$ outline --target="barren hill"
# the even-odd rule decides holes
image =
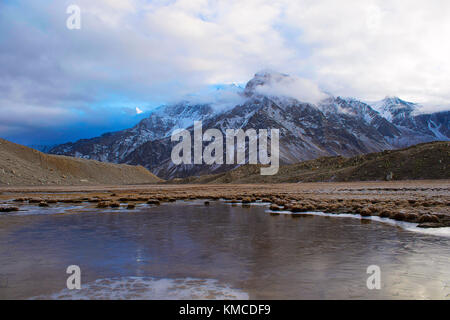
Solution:
[[[142,166],[136,166],[120,164],[114,164],[65,156],[49,155],[40,152],[36,150],[1,139],[0,140],[0,185],[85,185],[116,184],[131,184],[154,183],[162,181]]]
[[[280,167],[278,174],[271,176],[264,176],[260,175],[259,165],[245,165],[225,173],[180,179],[173,179],[170,183],[281,183],[304,182],[347,181],[415,180],[422,179],[450,179],[450,142],[432,142],[416,145],[408,148],[397,150],[390,150],[347,158],[342,156],[332,157],[324,157],[317,159]]]

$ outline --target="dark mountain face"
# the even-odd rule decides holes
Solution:
[[[402,126],[431,137],[435,137],[439,140],[446,140],[450,135],[449,127],[450,119],[450,111],[445,111],[443,112],[438,112],[431,114],[422,114],[397,120],[395,122],[398,126]]]
[[[449,124],[450,111],[428,114],[416,114],[417,105],[397,98],[387,98],[372,105],[351,98],[329,97],[316,104],[304,103],[292,98],[262,95],[255,92],[255,88],[283,79],[289,75],[260,73],[250,80],[242,94],[244,102],[225,111],[216,111],[211,105],[182,103],[160,107],[148,117],[130,129],[103,135],[97,138],[80,140],[55,147],[50,152],[56,154],[62,154],[117,163],[141,164],[162,178],[170,178],[222,172],[237,167],[238,165],[176,165],[171,162],[171,151],[176,142],[171,142],[170,136],[175,128],[185,128],[193,134],[193,121],[202,121],[203,131],[214,128],[224,132],[228,129],[280,129],[280,164],[288,164],[320,157],[338,155],[349,156],[409,146],[417,143],[438,140],[449,140],[450,135]]]

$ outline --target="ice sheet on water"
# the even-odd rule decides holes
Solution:
[[[145,277],[119,277],[113,278],[99,279],[93,282],[82,285],[80,290],[71,290],[65,289],[59,292],[53,294],[34,297],[32,299],[84,300],[88,299],[111,300],[132,299],[137,300],[170,299],[183,300],[187,299],[204,300],[212,300],[217,299],[222,300],[245,299],[249,299],[248,294],[238,289],[234,289],[227,285],[213,279],[206,279],[184,278],[176,279]]]
[[[450,237],[450,227],[432,228],[419,228],[417,223],[406,222],[404,221],[399,221],[388,218],[382,218],[378,216],[362,217],[358,214],[344,213],[339,214],[335,213],[313,212],[302,212],[299,214],[322,216],[340,218],[352,218],[370,220],[389,224],[395,226],[397,226],[409,231],[425,234],[446,237]],[[293,214],[289,211],[276,211],[266,210],[266,212],[276,212],[282,214]]]

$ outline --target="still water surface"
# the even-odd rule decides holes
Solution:
[[[318,216],[293,218],[288,215],[270,216],[262,205],[244,208],[217,201],[208,206],[196,201],[165,204],[158,207],[142,207],[132,211],[120,210],[57,214],[64,209],[39,209],[39,214],[0,215],[0,299],[24,298],[125,299],[223,299],[380,299],[450,299],[450,238],[413,232],[388,224],[367,220]],[[77,264],[81,268],[82,290],[66,290],[66,267]],[[366,284],[367,276],[366,270],[369,265],[378,265],[381,269],[381,290],[368,290]]]

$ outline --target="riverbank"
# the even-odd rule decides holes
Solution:
[[[422,228],[450,227],[450,180],[425,180],[418,181],[367,182],[335,183],[268,184],[208,185],[164,185],[96,186],[6,187],[0,188],[0,211],[13,213],[25,206],[51,207],[58,203],[71,204],[75,207],[87,207],[101,210],[107,208],[125,208],[132,209],[139,204],[157,205],[162,202],[172,202],[178,200],[204,199],[206,206],[209,199],[223,199],[231,203],[243,203],[247,205],[257,202],[269,202],[271,211],[288,211],[293,213],[312,212],[337,213],[348,213],[367,217],[372,216],[416,223]]]

